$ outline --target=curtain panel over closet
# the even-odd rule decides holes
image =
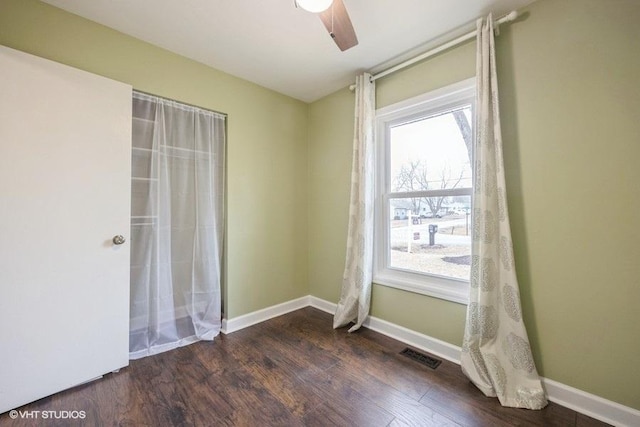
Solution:
[[[158,353],[200,340],[211,340],[219,333],[221,324],[221,266],[223,227],[225,130],[226,116],[142,93],[134,92],[133,102],[131,260],[130,358],[134,359]]]
[[[476,113],[477,132],[474,150],[474,175],[472,253],[470,292],[461,360],[462,370],[475,385],[487,396],[497,396],[503,406],[540,409],[548,404],[534,362],[522,316],[518,284],[516,274],[507,205],[498,96],[493,20],[491,14],[487,19],[479,19],[477,25],[477,90]]]

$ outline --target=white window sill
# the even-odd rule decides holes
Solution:
[[[468,305],[469,289],[469,285],[468,281],[449,279],[441,277],[417,274],[399,270],[389,270],[374,274],[373,283],[380,285],[437,298],[464,305]]]

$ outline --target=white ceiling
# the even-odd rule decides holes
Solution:
[[[475,19],[492,11],[496,18],[535,0],[344,0],[359,40],[359,45],[344,52],[338,49],[317,16],[294,7],[294,0],[43,0],[50,4],[215,68],[306,102],[311,102],[350,84],[358,72],[377,71],[427,47],[439,39],[473,29]]]

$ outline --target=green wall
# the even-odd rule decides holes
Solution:
[[[307,217],[298,213],[306,209],[307,104],[301,102],[216,70],[40,2],[32,0],[0,0],[0,44],[63,63],[130,84],[136,89],[222,112],[228,114],[227,186],[228,190],[225,310],[227,317],[231,318],[308,294],[307,281]]]
[[[496,42],[509,207],[524,316],[539,371],[543,376],[640,410],[640,369],[636,368],[640,345],[640,221],[640,119],[640,53],[640,3],[636,0],[539,0],[528,7],[518,21],[502,27]],[[348,90],[342,90],[309,105],[309,285],[311,294],[337,303],[345,255],[354,100]],[[457,345],[461,345],[466,306],[381,286],[373,285],[372,315]],[[377,102],[378,108],[475,75],[475,43],[471,42],[377,81]]]

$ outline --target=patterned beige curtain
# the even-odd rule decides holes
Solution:
[[[353,321],[357,323],[348,332],[358,330],[369,314],[373,263],[374,195],[374,164],[375,84],[368,73],[356,77],[356,98],[351,186],[350,207],[346,258],[341,295],[334,318],[333,327],[338,328],[346,325]]]
[[[474,154],[475,172],[474,208],[470,294],[461,361],[463,372],[487,396],[497,397],[503,406],[540,409],[546,406],[547,402],[534,362],[522,317],[518,285],[516,275],[507,207],[502,150],[495,57],[493,21],[491,15],[486,19],[479,19],[477,25],[477,96],[476,115],[477,131]]]

